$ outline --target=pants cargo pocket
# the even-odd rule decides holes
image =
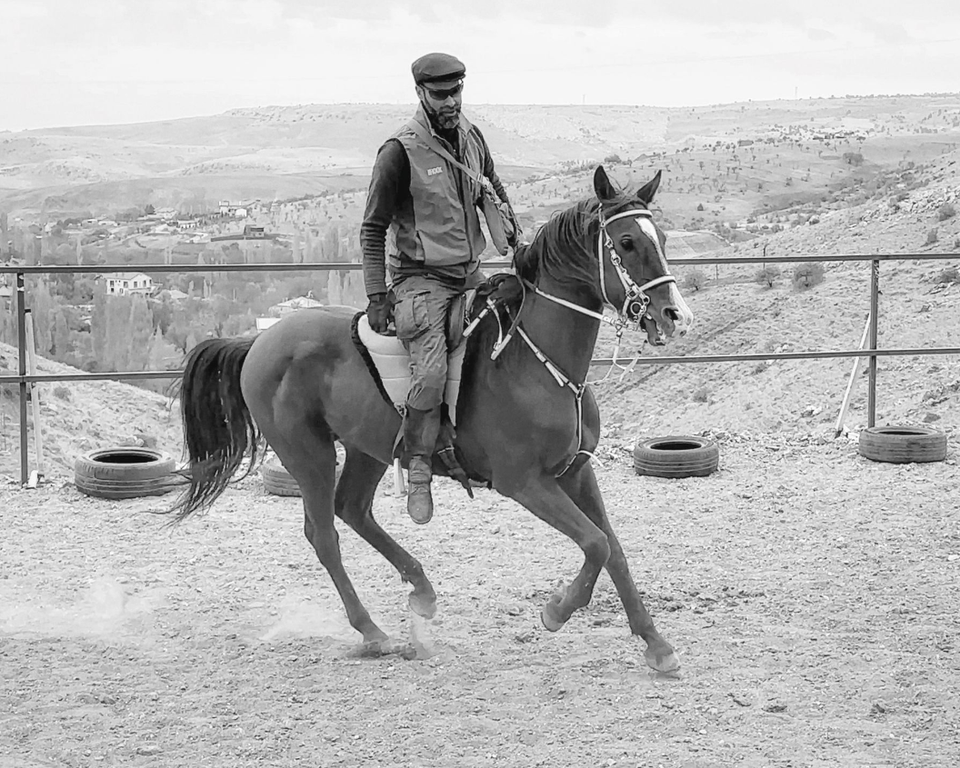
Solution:
[[[419,293],[403,298],[395,307],[394,314],[397,337],[402,341],[409,341],[415,339],[424,333],[430,326],[429,313],[426,293]]]

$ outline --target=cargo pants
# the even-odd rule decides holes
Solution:
[[[422,411],[429,411],[441,405],[447,377],[447,357],[448,353],[447,322],[450,303],[464,293],[466,289],[449,285],[437,280],[418,275],[411,275],[391,285],[395,297],[394,316],[397,336],[404,345],[411,357],[411,384],[406,403],[409,407]]]

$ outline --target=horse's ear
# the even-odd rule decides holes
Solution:
[[[594,176],[594,188],[597,198],[602,201],[615,199],[619,194],[607,175],[602,165],[597,167]]]
[[[640,189],[637,193],[637,198],[646,205],[650,205],[660,184],[662,171],[658,171],[654,178]]]

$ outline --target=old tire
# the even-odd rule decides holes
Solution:
[[[118,447],[92,451],[78,458],[75,464],[75,484],[78,490],[87,495],[107,499],[122,499],[161,495],[171,492],[183,483],[183,479],[173,473],[175,466],[173,458],[166,454],[149,448],[127,447]]]
[[[266,462],[260,469],[264,487],[267,493],[280,496],[302,496],[298,483],[278,460]],[[338,455],[338,462],[336,468],[335,479],[338,483],[343,464]]]
[[[868,427],[860,432],[859,441],[859,453],[864,457],[876,462],[903,463],[943,461],[946,457],[947,449],[947,438],[945,433],[926,427],[886,426],[882,427]]]
[[[261,472],[264,488],[268,494],[282,496],[293,496],[298,497],[302,495],[298,485],[296,481],[279,462],[271,462],[263,465]]]
[[[638,442],[634,449],[634,465],[638,475],[643,475],[670,478],[681,478],[697,476],[706,476],[716,471],[719,464],[719,449],[715,441],[707,438],[692,436],[669,436],[642,440]]]

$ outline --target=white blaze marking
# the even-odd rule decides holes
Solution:
[[[641,230],[653,244],[659,257],[661,267],[664,274],[671,274],[666,259],[658,234],[656,226],[651,219],[644,217],[638,217],[637,222]],[[683,328],[691,326],[694,318],[693,313],[686,304],[675,283],[669,283],[668,286],[670,299],[670,303],[674,305],[681,316],[676,326]]]
[[[661,246],[657,231],[656,226],[651,219],[644,217],[638,217],[637,222],[642,232],[648,237],[655,247],[660,261],[660,265],[664,274],[670,274],[665,255]]]

